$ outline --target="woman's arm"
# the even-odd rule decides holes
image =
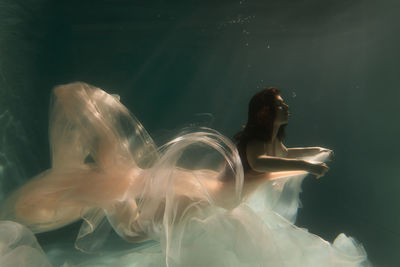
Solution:
[[[328,170],[328,166],[324,163],[312,163],[305,160],[294,159],[275,157],[267,156],[263,155],[257,157],[252,160],[249,160],[249,164],[251,168],[257,171],[262,172],[270,172],[293,171],[305,171],[314,174],[318,178],[324,175]]]
[[[287,155],[288,158],[292,158],[307,157],[314,156],[322,152],[329,152],[332,156],[333,152],[332,150],[320,147],[296,147],[294,148],[286,148],[288,154]]]
[[[328,170],[328,168],[325,163],[314,163],[304,160],[298,159],[277,157],[265,155],[264,149],[264,145],[262,141],[250,141],[248,144],[246,149],[247,159],[251,168],[257,171],[262,172],[294,171],[306,171],[311,173],[317,176],[318,178],[324,175]]]

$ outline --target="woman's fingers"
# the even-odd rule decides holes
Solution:
[[[327,161],[332,161],[334,157],[334,153],[333,150],[325,148],[320,148],[320,152],[323,153],[328,153]]]
[[[332,161],[334,157],[334,152],[331,150],[326,151],[330,154],[329,155],[327,159],[328,161]]]

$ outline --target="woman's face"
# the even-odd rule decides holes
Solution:
[[[285,103],[280,95],[277,95],[275,102],[276,100],[276,113],[275,124],[280,124],[278,125],[286,124],[288,121],[289,114],[288,110],[289,106]]]

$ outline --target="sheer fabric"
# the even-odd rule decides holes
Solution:
[[[119,97],[84,83],[72,83],[55,88],[52,99],[50,119],[50,144],[52,156],[52,168],[43,172],[10,195],[2,205],[1,214],[2,224],[17,230],[0,232],[0,260],[12,266],[17,259],[6,255],[25,246],[23,242],[13,246],[8,240],[22,236],[34,241],[32,233],[21,225],[26,225],[34,234],[59,228],[83,218],[83,223],[76,240],[75,248],[87,252],[95,252],[105,244],[111,229],[125,240],[138,243],[133,250],[104,253],[88,261],[82,262],[66,259],[71,264],[79,266],[306,266],[369,266],[363,246],[341,233],[332,244],[294,225],[299,203],[300,185],[306,173],[297,171],[260,174],[244,174],[240,159],[234,144],[228,139],[212,129],[203,128],[186,130],[173,140],[158,148],[140,123],[120,102]],[[26,266],[46,266],[50,264],[38,245],[32,241],[31,246],[35,252],[35,261]],[[321,153],[307,160],[318,162],[326,160],[327,154]],[[158,241],[149,246],[145,239]],[[22,254],[33,253],[31,248]]]

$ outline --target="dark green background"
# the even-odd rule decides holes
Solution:
[[[400,1],[392,0],[383,1],[275,0],[196,1],[192,0],[158,1],[100,0],[96,1],[0,0],[0,115],[0,153],[0,162],[3,191],[7,191],[48,167],[50,163],[49,158],[47,134],[48,103],[51,90],[57,84],[75,81],[84,81],[121,95],[121,101],[136,115],[159,145],[183,127],[191,123],[207,125],[230,137],[245,123],[248,99],[263,87],[279,86],[292,114],[286,141],[288,146],[319,145],[335,150],[335,159],[328,174],[321,180],[307,178],[303,186],[302,200],[304,208],[300,210],[298,224],[330,241],[341,232],[354,236],[363,243],[372,262],[378,266],[397,266],[400,262],[400,196],[399,166],[400,103],[399,46]],[[66,234],[65,230],[38,237],[44,245]]]

